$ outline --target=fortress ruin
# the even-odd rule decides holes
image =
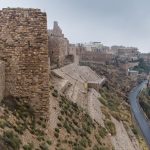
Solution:
[[[48,33],[48,47],[50,48],[48,48],[50,60],[50,63],[52,68],[56,68],[61,67],[67,64],[72,63],[75,61],[77,61],[76,58],[76,46],[74,44],[70,44],[68,39],[66,38],[62,32],[61,28],[59,27],[58,22],[54,21],[53,29],[49,30]]]
[[[49,51],[50,61],[51,65],[63,66],[65,57],[66,56],[68,55],[69,43],[68,39],[64,37],[64,33],[63,35],[61,28],[59,27],[57,22],[55,20],[54,24],[53,29],[49,31]]]

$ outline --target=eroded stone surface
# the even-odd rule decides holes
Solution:
[[[39,9],[33,9],[11,8],[5,8],[0,11],[0,49],[1,59],[5,60],[6,66],[5,70],[6,76],[6,89],[5,96],[10,95],[18,97],[27,97],[30,103],[35,111],[37,116],[48,116],[49,104],[49,76],[48,53],[48,39],[47,24],[47,20],[46,13],[41,12]]]

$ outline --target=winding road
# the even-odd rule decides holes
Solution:
[[[139,106],[138,96],[145,86],[147,82],[148,81],[145,81],[141,83],[141,84],[134,88],[132,90],[129,94],[129,98],[131,106],[132,111],[138,124],[145,139],[149,146],[150,149],[150,125],[149,120],[147,120],[142,110],[141,109],[140,104]]]

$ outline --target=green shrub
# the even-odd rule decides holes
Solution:
[[[85,148],[87,147],[88,142],[86,138],[85,137],[81,139],[79,143]]]
[[[26,150],[33,150],[34,146],[33,143],[28,143],[28,144],[23,146],[23,149]]]
[[[45,143],[44,143],[40,144],[40,146],[41,150],[49,150],[48,145]]]
[[[44,137],[40,136],[38,136],[37,139],[39,141],[44,141],[45,140]]]
[[[85,114],[84,117],[85,120],[84,121],[88,124],[86,125],[93,126],[93,122],[91,118],[88,114]]]
[[[55,88],[52,94],[54,97],[58,97],[58,92]]]
[[[57,97],[58,97],[58,93],[53,92],[52,95],[52,96]]]
[[[8,145],[8,147],[10,147],[14,150],[19,150],[20,148],[21,141],[18,136],[19,135],[14,134],[14,132],[12,131],[4,131],[3,135],[2,140],[4,144]]]
[[[102,146],[94,145],[93,150],[110,150],[108,147]]]
[[[95,137],[98,143],[101,144],[101,137],[97,134],[96,133]]]
[[[44,136],[45,134],[43,130],[37,129],[36,128],[35,133],[37,136]]]
[[[4,129],[6,126],[6,122],[2,120],[0,120],[0,128]]]
[[[120,112],[114,112],[114,111],[111,113],[114,118],[119,121],[121,121],[121,117],[119,113]]]
[[[55,128],[55,132],[59,133],[59,129],[57,128]]]
[[[55,132],[54,135],[57,139],[59,136],[59,134]]]
[[[50,90],[54,89],[54,86],[50,86]]]
[[[105,128],[101,126],[100,127],[99,131],[98,131],[100,136],[103,138],[107,135],[107,132]]]
[[[58,116],[58,118],[60,121],[64,121],[63,120],[62,116]]]
[[[107,106],[107,102],[106,101],[103,97],[100,97],[98,98],[101,103],[105,106]]]
[[[49,140],[47,140],[48,145],[51,145],[53,143]]]
[[[74,124],[75,125],[78,127],[79,127],[78,123],[75,119],[72,120]]]
[[[44,124],[42,124],[42,128],[46,128],[46,125]]]
[[[84,124],[83,122],[82,127],[84,131],[89,133],[90,135],[91,133],[91,129],[89,125],[85,123]]]
[[[99,145],[94,145],[93,150],[98,150],[101,149],[97,146]]]
[[[66,132],[71,133],[71,129],[67,121],[65,121],[63,127],[68,131]]]
[[[113,135],[116,135],[116,129],[114,123],[108,120],[105,120],[104,123],[106,128],[109,132],[110,133]]]
[[[59,93],[58,92],[55,88],[54,91],[55,93]]]
[[[14,129],[17,133],[22,134],[23,134],[23,133],[26,129],[26,127],[25,126],[20,124],[19,122],[18,125],[19,126],[14,126]]]
[[[138,132],[136,128],[132,128],[132,131],[137,137],[138,133]]]
[[[107,104],[108,104],[108,108],[112,111],[118,111],[118,106],[117,108],[118,105],[116,100],[114,99],[108,99]]]
[[[57,123],[57,125],[60,129],[62,127],[61,123]]]
[[[73,150],[85,150],[85,149],[82,145],[76,144],[77,145],[73,147]]]
[[[108,111],[105,107],[101,107],[101,110],[103,114],[104,114],[106,119],[111,119],[111,117]]]

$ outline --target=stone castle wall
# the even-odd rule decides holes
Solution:
[[[130,62],[127,62],[119,64],[120,69],[121,69],[126,73],[124,74],[128,75],[128,70],[131,68],[135,68],[133,67],[138,66],[139,62],[135,62],[131,63]]]
[[[86,47],[84,45],[80,44],[79,43],[76,47],[76,54],[79,56],[86,51]]]
[[[75,64],[79,64],[79,56],[77,54],[77,48],[75,44],[69,44],[69,55],[72,55],[73,57],[73,61]]]
[[[5,70],[6,76],[6,81],[5,96],[10,95],[18,97],[26,97],[29,99],[29,103],[33,106],[37,116],[46,116],[47,118],[49,107],[49,74],[48,51],[48,39],[47,24],[47,20],[46,13],[43,13],[38,9],[5,8],[0,11],[0,56],[5,62],[6,66]]]
[[[81,61],[86,62],[93,62],[102,63],[103,64],[104,63],[105,65],[106,62],[111,63],[113,59],[113,55],[111,54],[97,52],[89,51],[85,51],[81,53],[80,56],[80,61],[83,62]]]

